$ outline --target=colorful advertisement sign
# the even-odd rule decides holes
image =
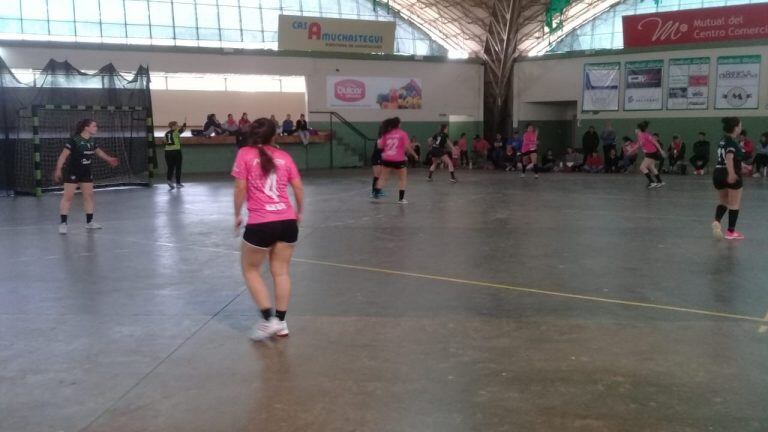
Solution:
[[[623,16],[624,48],[666,45],[700,43],[735,40],[768,39],[768,3],[708,8],[700,8],[677,11]]]
[[[395,22],[391,21],[371,21],[280,15],[279,20],[278,47],[281,50],[322,51],[338,52],[394,54]]]
[[[647,61],[625,62],[625,84],[624,107],[624,111],[643,110],[662,110],[663,89],[662,84],[664,60],[651,60]]]
[[[761,56],[757,55],[749,56],[733,56],[719,57],[717,60],[716,109],[756,109],[759,105],[759,99],[758,95],[759,89]]]
[[[620,63],[601,63],[585,64],[584,69],[582,104],[582,111],[618,111],[619,105]]]
[[[708,107],[710,63],[710,58],[706,57],[698,58],[671,59],[669,66],[667,104],[667,109],[672,110],[706,110]]]
[[[422,81],[416,78],[327,76],[327,99],[329,108],[396,109],[422,109]]]

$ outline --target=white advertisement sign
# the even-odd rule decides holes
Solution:
[[[327,76],[327,92],[328,108],[397,109],[422,109],[422,81],[417,78],[329,76]]]
[[[708,57],[697,58],[671,59],[669,67],[667,110],[704,110],[708,109],[710,60]]]
[[[582,103],[582,111],[618,111],[619,105],[620,63],[610,63],[586,64],[584,68],[584,73]]]
[[[717,89],[715,109],[756,109],[759,105],[758,93],[759,89],[761,56],[757,55],[750,56],[735,56],[719,57],[717,61]]]
[[[320,51],[339,52],[393,54],[395,38],[395,21],[369,21],[284,15],[279,16],[278,49],[284,50]]]

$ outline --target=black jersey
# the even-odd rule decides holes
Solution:
[[[447,146],[449,138],[446,133],[441,132],[436,134],[433,138],[432,148],[443,151],[447,150]]]
[[[741,146],[733,137],[726,135],[721,140],[718,146],[716,168],[726,168],[726,155],[731,152],[734,156],[733,160],[734,164],[734,169],[737,175],[741,175],[741,163],[744,158],[744,152]]]
[[[65,146],[71,153],[69,157],[68,166],[69,170],[78,171],[84,169],[89,169],[92,163],[93,156],[98,148],[92,137],[87,139],[78,134],[73,136]]]

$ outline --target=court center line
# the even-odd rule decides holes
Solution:
[[[766,330],[761,332],[768,332],[768,315],[764,318],[753,317],[742,315],[696,309],[648,303],[622,300],[566,293],[539,289],[527,288],[494,283],[461,279],[440,276],[398,271],[372,267],[351,265],[307,259],[296,258],[292,260],[298,262],[342,268],[412,277],[479,286],[498,288],[514,291],[568,298],[638,307],[666,310],[747,321],[762,323]]]

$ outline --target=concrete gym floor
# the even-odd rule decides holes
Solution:
[[[423,170],[412,171],[407,206],[394,205],[395,184],[383,202],[369,202],[369,170],[314,172],[305,176],[307,209],[293,268],[294,296],[288,316],[291,337],[257,345],[246,337],[258,314],[241,279],[231,220],[231,184],[226,177],[189,180],[185,190],[170,192],[165,188],[98,191],[96,218],[106,229],[87,234],[78,197],[70,219],[70,235],[60,236],[56,232],[58,194],[0,200],[0,432],[81,431],[222,431],[768,431],[768,296],[766,268],[768,181],[747,179],[740,228],[748,238],[740,243],[713,240],[709,227],[715,204],[709,177],[669,177],[664,190],[646,191],[641,175],[544,175],[538,181],[503,172],[459,172],[459,184],[451,185],[444,170],[429,184]]]

